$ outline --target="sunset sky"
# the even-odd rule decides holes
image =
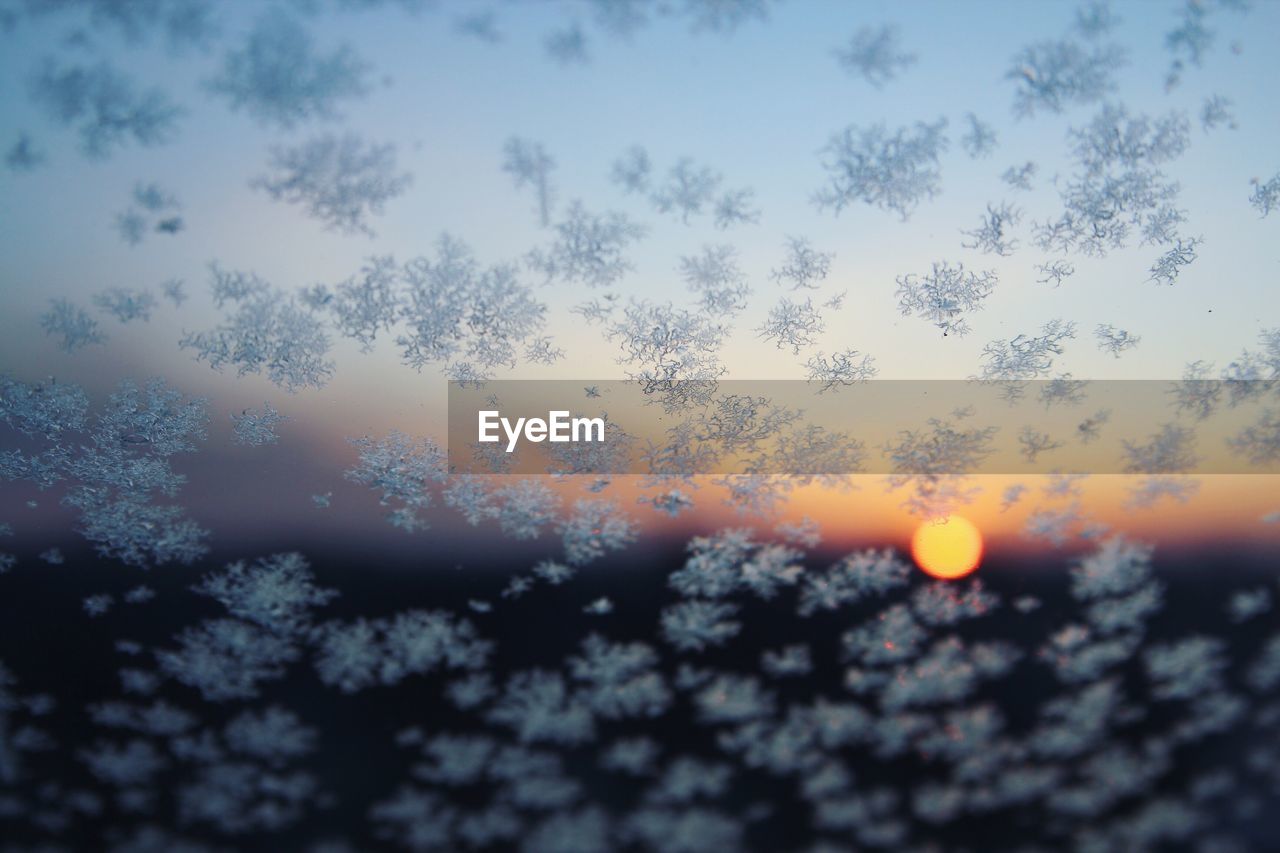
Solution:
[[[445,230],[469,243],[483,263],[513,262],[544,241],[526,195],[498,168],[503,141],[513,133],[541,140],[555,156],[557,201],[625,211],[651,229],[618,295],[689,301],[676,270],[678,258],[712,242],[733,244],[755,293],[721,353],[730,379],[802,378],[802,358],[776,349],[752,332],[782,291],[767,279],[788,235],[803,235],[836,256],[822,298],[848,291],[843,309],[830,313],[820,350],[854,348],[874,356],[881,378],[961,379],[976,372],[985,342],[1033,331],[1052,317],[1079,322],[1081,331],[1055,368],[1079,378],[1177,378],[1191,360],[1227,363],[1278,315],[1274,227],[1244,203],[1251,179],[1272,168],[1280,121],[1271,89],[1280,61],[1261,36],[1280,23],[1280,6],[1262,3],[1247,18],[1221,17],[1217,49],[1170,94],[1154,96],[1168,67],[1154,5],[1128,10],[1115,35],[1131,49],[1115,97],[1142,111],[1195,110],[1211,93],[1228,92],[1240,127],[1206,133],[1193,126],[1191,149],[1167,170],[1181,185],[1189,232],[1204,236],[1200,257],[1172,289],[1145,280],[1153,250],[1133,247],[1101,259],[1073,258],[1078,272],[1058,289],[1035,282],[1040,253],[1027,248],[1006,259],[962,251],[958,231],[973,225],[985,199],[1012,198],[1032,221],[1054,214],[1054,179],[1069,174],[1065,135],[1088,111],[1014,120],[1006,102],[1009,47],[1070,26],[1071,5],[920,3],[900,30],[920,59],[883,91],[831,72],[831,34],[840,4],[778,8],[768,28],[748,28],[731,39],[687,36],[671,21],[633,40],[598,42],[586,68],[538,61],[535,33],[556,21],[554,3],[509,9],[510,39],[497,48],[457,36],[447,15],[425,15],[404,27],[399,16],[327,16],[313,23],[318,45],[378,44],[361,52],[377,80],[369,97],[343,105],[345,120],[395,144],[414,185],[376,223],[377,237],[338,236],[248,187],[266,148],[283,136],[208,104],[214,56],[175,55],[157,43],[116,58],[127,69],[156,78],[188,109],[171,146],[122,151],[108,163],[77,159],[70,136],[54,132],[20,85],[41,55],[68,37],[57,19],[34,22],[0,59],[0,108],[9,127],[35,131],[57,168],[0,175],[9,215],[0,234],[1,363],[21,378],[54,375],[103,392],[123,376],[157,374],[213,402],[215,441],[229,414],[268,401],[294,420],[285,428],[292,442],[312,448],[317,465],[333,471],[351,460],[344,437],[398,430],[443,439],[445,383],[437,371],[404,368],[389,339],[363,354],[352,340],[335,339],[336,376],[326,389],[285,395],[260,377],[216,374],[175,347],[182,333],[210,325],[207,263],[254,272],[285,289],[344,280],[369,256],[426,254]],[[833,132],[850,123],[902,124],[945,116],[957,137],[970,110],[996,129],[1000,146],[993,158],[971,162],[954,141],[942,159],[943,193],[905,221],[861,205],[834,218],[809,202],[821,182],[818,151]],[[606,181],[611,162],[634,143],[646,145],[659,172],[683,155],[724,173],[726,185],[753,187],[762,216],[759,224],[724,233],[654,215]],[[1190,503],[1124,512],[1119,482],[1086,483],[1088,512],[1105,523],[1156,536],[1273,537],[1258,519],[1279,507],[1264,480],[1209,481]],[[104,287],[156,287],[177,276],[193,298],[178,310],[163,303],[149,322],[122,326],[105,317],[106,347],[64,355],[33,321],[55,295],[85,302]],[[894,278],[951,257],[1000,272],[1001,284],[962,339],[941,337],[927,322],[897,315]],[[523,365],[499,378],[620,378],[616,347],[569,310],[595,293],[551,286],[536,292],[549,306],[547,329],[568,357],[549,367]],[[812,515],[833,533],[886,531],[898,536],[914,522],[872,484],[849,496],[805,489],[785,512]],[[181,202],[187,230],[130,247],[110,227],[137,180],[171,187]],[[970,513],[993,537],[1015,539],[1026,508],[998,512],[1000,485],[988,485]],[[1142,336],[1141,346],[1117,359],[1091,345],[1090,330],[1107,322]],[[1029,160],[1040,167],[1033,192],[1011,191],[998,180],[1003,168]],[[728,522],[708,486],[696,512]],[[249,27],[255,19],[246,4],[229,17],[229,29]]]

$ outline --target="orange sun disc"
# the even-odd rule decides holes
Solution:
[[[983,552],[983,540],[977,528],[965,518],[953,515],[942,521],[932,521],[922,524],[913,535],[911,548],[914,560],[922,570],[933,577],[946,580],[964,577],[972,572],[979,566]]]

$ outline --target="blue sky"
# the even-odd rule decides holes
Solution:
[[[1170,289],[1145,280],[1157,248],[1135,247],[1097,259],[1073,257],[1078,272],[1058,289],[1035,283],[1034,265],[1047,257],[1030,246],[1028,224],[1060,211],[1053,179],[1070,174],[1065,132],[1094,115],[1095,105],[1015,120],[1012,82],[1003,78],[1018,48],[1068,32],[1074,3],[808,3],[775,5],[766,23],[750,22],[731,34],[690,34],[684,21],[663,18],[625,40],[591,33],[588,64],[564,66],[547,57],[542,40],[559,26],[588,17],[577,3],[504,4],[493,7],[503,41],[495,46],[458,35],[454,21],[479,5],[446,2],[422,13],[329,14],[304,17],[321,49],[347,44],[372,67],[370,95],[342,105],[340,121],[317,121],[288,133],[264,128],[209,93],[204,84],[266,6],[229,3],[217,47],[176,53],[160,43],[127,45],[111,32],[89,32],[90,48],[67,47],[73,20],[63,16],[23,23],[0,62],[0,133],[29,132],[50,158],[32,173],[0,172],[6,211],[0,229],[0,364],[27,379],[49,374],[103,389],[124,376],[160,373],[228,413],[268,400],[296,418],[293,430],[331,448],[345,436],[396,428],[442,436],[444,385],[439,372],[406,369],[388,340],[364,355],[352,341],[335,340],[336,378],[327,388],[290,397],[260,378],[214,373],[176,348],[181,333],[212,324],[206,263],[256,272],[283,289],[337,282],[356,272],[367,255],[423,255],[445,230],[469,242],[483,263],[515,261],[546,241],[527,191],[517,190],[500,168],[503,142],[513,134],[540,141],[556,159],[557,210],[580,198],[592,211],[621,210],[650,229],[618,294],[693,303],[676,271],[679,258],[713,242],[734,245],[755,292],[721,355],[732,379],[801,378],[804,357],[777,350],[753,331],[783,292],[766,278],[792,234],[836,255],[822,298],[848,290],[843,310],[828,313],[823,352],[852,347],[872,355],[885,378],[962,378],[978,372],[982,347],[1061,317],[1081,326],[1058,368],[1088,378],[1173,378],[1197,358],[1224,364],[1277,320],[1275,224],[1247,205],[1250,178],[1274,174],[1280,122],[1272,91],[1280,66],[1271,45],[1280,29],[1280,3],[1259,3],[1247,15],[1215,12],[1216,40],[1204,63],[1167,94],[1164,34],[1177,23],[1177,3],[1120,4],[1114,37],[1130,54],[1113,98],[1137,112],[1187,111],[1193,121],[1191,149],[1165,171],[1181,184],[1187,236],[1204,236],[1200,257]],[[394,145],[414,184],[373,221],[377,237],[340,235],[249,188],[272,146],[346,128]],[[102,58],[171,94],[186,110],[171,145],[125,148],[104,162],[87,161],[76,151],[73,133],[52,124],[27,97],[27,82],[42,56]],[[903,222],[892,213],[859,204],[835,217],[810,201],[823,179],[819,151],[833,133],[850,124],[899,126],[943,117],[950,121],[951,147],[942,159],[942,193]],[[754,188],[761,221],[724,232],[663,217],[607,181],[610,163],[634,143],[646,146],[659,173],[685,155],[724,174],[726,186]],[[52,296],[84,303],[107,287],[151,287],[180,276],[194,298],[178,311],[163,304],[149,323],[123,326],[103,315],[108,345],[67,356],[39,331],[36,319]],[[1002,282],[963,338],[943,338],[927,322],[897,313],[894,278],[944,259],[999,271]],[[523,366],[503,377],[617,378],[616,348],[569,310],[595,293],[555,285],[536,292],[549,305],[548,330],[569,357],[553,367]],[[859,27],[893,23],[918,62],[880,90],[843,72],[832,55]],[[111,226],[136,181],[156,181],[179,196],[187,229],[174,238],[152,235],[136,248],[125,244]],[[962,249],[960,229],[974,227],[987,201],[1022,206],[1021,249],[1008,259]],[[957,142],[970,110],[997,129],[1000,145],[989,159],[970,161]],[[1102,322],[1142,335],[1142,344],[1119,360],[1095,348],[1090,332]],[[1206,96],[1230,97],[1239,128],[1202,133],[1195,117]],[[999,181],[1003,169],[1030,160],[1040,167],[1033,193],[1019,193]]]

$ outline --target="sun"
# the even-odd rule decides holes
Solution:
[[[922,524],[913,535],[911,549],[914,560],[923,571],[936,578],[947,580],[961,578],[971,573],[979,566],[983,552],[983,541],[979,530],[968,519],[952,515],[941,521],[932,521]]]

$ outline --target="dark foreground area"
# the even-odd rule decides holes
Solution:
[[[1111,539],[1077,557],[989,563],[972,580],[937,584],[889,553],[811,554],[729,533],[690,542],[635,549],[578,571],[531,556],[457,568],[446,552],[391,560],[322,542],[305,555],[244,561],[227,552],[200,568],[139,573],[97,561],[70,541],[58,566],[26,553],[0,581],[0,849],[529,849],[533,850],[1146,849],[1252,850],[1269,846],[1280,779],[1280,629],[1266,555],[1151,553],[1135,543]]]

